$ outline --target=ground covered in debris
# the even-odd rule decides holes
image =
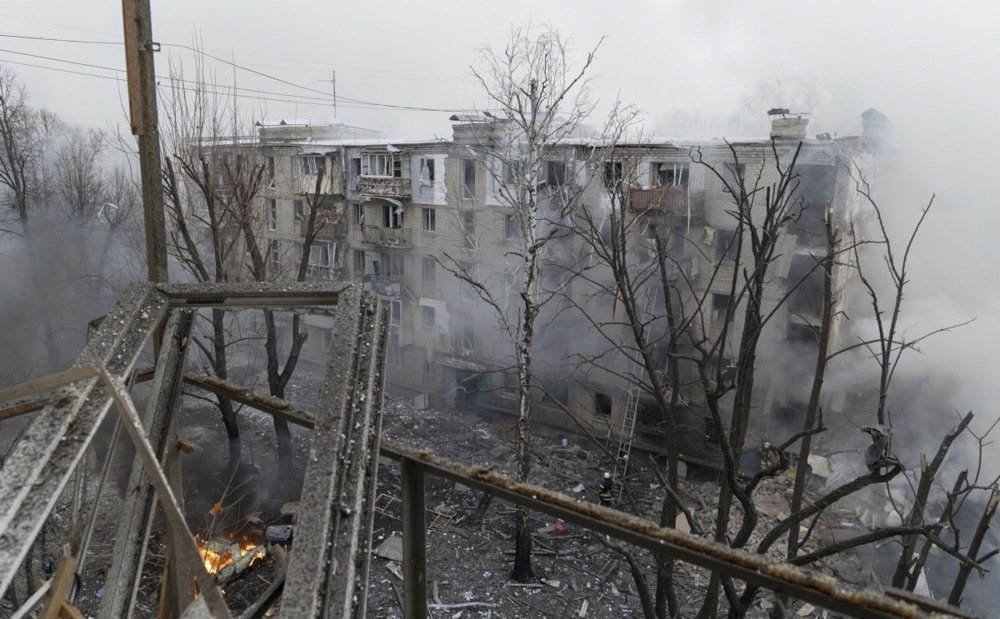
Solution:
[[[508,580],[513,554],[513,506],[496,500],[482,511],[482,494],[446,480],[427,477],[429,604],[438,616],[493,617],[606,617],[641,616],[642,612],[628,564],[620,553],[608,547],[601,537],[537,514],[533,517],[534,539],[533,568],[539,581],[522,586]],[[386,400],[383,436],[425,448],[463,463],[488,464],[507,474],[514,472],[513,427],[511,418],[491,418],[471,413],[415,408],[410,402],[390,398]],[[600,447],[584,438],[541,428],[535,431],[532,482],[586,501],[596,502],[601,475],[613,463]],[[370,576],[369,616],[400,617],[402,584],[399,560],[399,473],[396,464],[383,460],[373,544],[376,555]],[[629,476],[630,497],[623,497],[623,509],[657,520],[662,496],[661,481],[650,458],[636,455]],[[711,482],[683,482],[682,493],[699,525],[707,531],[714,516],[717,486]],[[709,573],[688,565],[678,565],[678,598],[685,616],[693,615],[701,603]],[[788,511],[786,495],[791,493],[791,482],[770,479],[760,491],[762,519],[775,522]],[[651,555],[641,552],[635,555],[644,566],[652,587],[654,571]],[[798,603],[791,606],[803,616],[821,616],[821,612]],[[771,602],[762,597],[754,614],[764,615]],[[841,568],[856,574],[861,564]]]
[[[427,476],[428,599],[431,617],[614,617],[643,615],[628,562],[601,537],[537,514],[533,519],[535,583],[515,584],[508,577],[513,555],[513,505],[497,500],[484,505],[482,494],[450,481]],[[275,463],[274,434],[270,417],[244,408],[240,415],[243,463],[237,473],[225,477],[225,436],[217,411],[207,403],[188,398],[180,423],[180,436],[189,452],[184,454],[186,513],[193,529],[206,538],[248,536],[262,541],[266,527],[294,523],[297,488],[307,459],[309,431],[293,427],[296,452],[294,471],[280,471]],[[461,411],[417,408],[411,401],[386,397],[382,435],[466,464],[485,464],[509,475],[515,468],[512,418]],[[368,617],[402,617],[401,537],[399,464],[381,459],[369,590]],[[531,482],[585,501],[596,501],[601,474],[613,465],[609,455],[587,438],[536,427]],[[271,545],[268,555],[224,584],[226,597],[234,613],[243,611],[276,579],[285,558],[281,545]],[[622,509],[653,520],[658,519],[663,490],[655,461],[641,454],[634,455]],[[101,522],[94,540],[95,560],[84,569],[78,603],[84,614],[95,615],[104,592],[99,588],[109,564],[116,521]],[[165,545],[161,525],[155,525],[147,556],[146,574],[139,589],[139,610],[154,616],[160,588]],[[716,483],[688,481],[682,483],[681,495],[693,513],[694,527],[709,530],[715,514]],[[792,482],[780,478],[766,481],[757,495],[764,530],[786,514]],[[709,573],[688,565],[677,565],[678,597],[684,616],[692,616],[700,605]],[[302,378],[290,386],[290,399],[302,409],[315,410],[318,379]],[[833,573],[858,585],[865,585],[867,563],[852,555],[838,558]],[[654,569],[650,554],[637,553],[652,588]],[[823,616],[819,610],[793,602],[791,609],[803,616]],[[771,603],[767,595],[759,599],[751,616],[764,616]],[[817,529],[836,531],[836,522],[825,521]],[[105,509],[118,499],[112,492]]]

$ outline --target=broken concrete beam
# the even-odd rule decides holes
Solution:
[[[296,539],[293,545],[282,604],[282,617],[313,617],[318,616],[363,617],[366,609],[368,566],[370,558],[382,400],[384,386],[385,310],[375,295],[353,287],[340,296],[330,358],[321,392],[321,413],[317,416],[297,518]]]
[[[6,590],[73,472],[80,463],[97,429],[111,405],[110,390],[96,376],[59,388],[16,445],[0,474],[0,594]],[[164,318],[167,308],[166,298],[148,284],[135,284],[128,289],[81,354],[79,365],[104,366],[113,376],[124,377],[131,372],[143,348]]]

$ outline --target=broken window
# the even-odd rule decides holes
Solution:
[[[362,161],[361,157],[351,157],[351,172],[352,176],[356,178],[361,175],[362,165]]]
[[[278,218],[277,207],[277,201],[274,199],[269,199],[268,204],[266,221],[267,229],[270,231],[276,231]]]
[[[435,281],[436,277],[436,262],[434,257],[422,257],[422,279],[425,283]]]
[[[319,240],[313,242],[310,247],[309,266],[324,267],[328,268],[334,266],[336,253],[336,242],[332,241],[327,241]]]
[[[465,199],[474,199],[476,196],[476,177],[475,160],[471,159],[462,159],[462,177],[463,181],[462,188],[462,197]]]
[[[723,320],[726,318],[731,302],[731,296],[727,294],[712,293],[711,318],[713,322],[718,322]]]
[[[273,156],[269,156],[266,161],[267,179],[270,184],[274,182],[275,176],[275,159]]]
[[[515,215],[507,214],[504,217],[504,239],[507,240],[515,239],[519,237],[518,223]]]
[[[432,184],[435,180],[435,162],[433,158],[421,158],[420,179],[421,184]]]
[[[737,260],[739,253],[739,248],[735,230],[719,230],[715,236],[717,241],[716,250],[716,259],[720,261],[725,258],[732,260]]]
[[[564,185],[566,181],[567,165],[565,161],[548,160],[550,161],[546,161],[546,181],[549,185],[560,186]]]
[[[391,204],[385,204],[383,207],[383,227],[388,228],[402,228],[403,214],[404,210],[402,206]]]
[[[422,306],[422,318],[423,326],[428,329],[433,329],[436,323],[435,308],[431,306]]]
[[[433,208],[422,208],[423,230],[427,232],[432,232],[436,231],[436,214]]]
[[[662,162],[652,164],[653,168],[653,177],[657,186],[664,187],[680,187],[688,185],[689,173],[689,167],[687,163]]]
[[[363,226],[365,222],[364,211],[364,205],[360,203],[356,203],[353,207],[353,216],[354,224],[359,227]]]
[[[306,155],[301,157],[302,170],[303,174],[310,175],[316,175],[325,172],[325,157],[321,155]]]
[[[620,161],[610,161],[604,163],[603,176],[604,184],[605,188],[612,189],[617,189],[623,179],[623,163]]]
[[[605,393],[595,392],[594,395],[594,414],[597,416],[606,417],[610,418],[612,414],[612,398]]]
[[[300,199],[295,199],[297,200],[293,200],[293,211],[296,218],[300,219],[304,219],[308,217],[310,213],[310,210],[307,205],[305,201]]]
[[[475,215],[474,211],[469,210],[461,212],[461,219],[463,247],[466,249],[471,249],[475,247]]]
[[[390,178],[396,175],[396,167],[392,154],[386,153],[363,153],[361,160],[360,176]]]

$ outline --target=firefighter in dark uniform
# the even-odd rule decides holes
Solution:
[[[613,494],[613,480],[610,472],[605,472],[599,488],[599,498],[601,506],[611,506]]]

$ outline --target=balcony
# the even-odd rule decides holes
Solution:
[[[409,198],[411,194],[411,184],[410,179],[399,177],[381,177],[359,176],[355,182],[355,190],[363,195],[377,197]]]
[[[390,276],[386,276],[366,274],[363,279],[366,289],[371,290],[382,297],[391,298],[398,298],[402,296],[404,289],[401,278]]]
[[[648,211],[646,210],[684,212],[687,207],[687,186],[676,187],[672,186],[652,187],[648,189],[630,189],[630,210],[637,211]]]
[[[310,280],[331,280],[335,281],[341,279],[340,266],[331,266],[309,265],[308,264],[306,277]]]
[[[363,243],[379,247],[412,248],[411,237],[411,230],[403,228],[390,228],[378,226],[366,226],[362,227],[363,237]]]

